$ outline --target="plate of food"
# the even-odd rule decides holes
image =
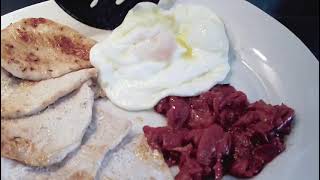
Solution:
[[[199,180],[204,179],[223,180],[247,178],[263,180],[276,179],[290,180],[319,179],[319,78],[319,62],[297,37],[277,21],[246,1],[240,0],[182,0],[170,1],[162,0],[157,4],[150,2],[138,2],[127,12],[109,23],[117,28],[107,30],[93,28],[77,20],[67,13],[54,1],[48,1],[27,7],[1,16],[1,180],[65,179],[138,180],[142,179],[177,180]],[[116,2],[119,7],[128,1]],[[101,2],[94,1],[91,9]]]

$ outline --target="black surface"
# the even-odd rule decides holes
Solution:
[[[302,40],[307,47],[311,50],[319,61],[319,0],[247,0],[258,7],[276,19],[284,25],[294,33],[298,37]]]
[[[272,16],[283,24],[300,38],[319,60],[319,0],[247,0]],[[44,1],[45,0],[1,0],[1,15],[5,14],[14,10],[33,4]],[[77,0],[78,3],[82,1],[84,2],[92,0]]]
[[[138,3],[144,1],[155,2],[153,3],[158,3],[159,0],[127,0],[119,5],[115,5],[115,0],[99,0],[96,6],[92,8],[90,6],[92,0],[55,0],[58,5],[62,8],[70,15],[81,22],[94,27],[102,29],[112,30],[121,24],[129,10],[134,7]]]

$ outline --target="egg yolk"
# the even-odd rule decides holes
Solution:
[[[183,58],[190,59],[192,56],[192,48],[187,42],[185,36],[181,35],[178,35],[176,38],[177,42],[184,48],[187,50],[182,54]]]

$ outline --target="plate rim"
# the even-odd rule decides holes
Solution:
[[[257,16],[262,16],[266,18],[278,28],[282,28],[280,29],[285,32],[289,37],[284,37],[287,38],[293,38],[294,41],[298,43],[299,47],[303,47],[303,50],[304,56],[308,56],[308,58],[300,60],[303,61],[307,61],[311,64],[307,64],[316,66],[316,69],[314,69],[319,76],[319,62],[307,46],[292,32],[285,26],[282,24],[277,20],[257,7],[250,3],[245,1],[239,0],[236,1],[232,0],[235,2],[233,3],[238,3],[245,4],[245,6],[250,8],[259,13]],[[10,16],[18,12],[23,11],[28,8],[35,6],[39,6],[39,8],[44,5],[54,2],[55,4],[54,0],[49,0],[47,1],[46,1],[34,4],[11,12],[1,16],[1,20],[2,22],[2,18],[6,18],[6,16]],[[315,177],[319,177],[319,172],[318,170],[317,174],[311,174],[317,176]],[[316,102],[318,107],[319,107],[319,101],[317,98]],[[319,117],[319,112],[318,110],[318,114],[312,114]],[[319,142],[317,141],[318,150],[319,152]],[[319,162],[317,159],[317,167],[319,167]],[[319,86],[315,88],[319,91]],[[75,19],[76,22],[82,23],[80,22]],[[318,132],[316,133],[319,133],[319,128],[317,127],[318,128]],[[319,155],[318,153],[317,158]],[[315,84],[318,85],[320,84]],[[319,98],[319,93],[318,95]]]

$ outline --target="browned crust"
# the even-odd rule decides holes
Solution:
[[[142,160],[148,162],[152,161],[156,162],[159,168],[163,170],[168,168],[167,164],[166,164],[162,154],[158,151],[156,150],[152,150],[150,146],[148,144],[146,139],[144,135],[140,135],[138,144],[137,145],[135,149],[135,153],[137,157],[138,157]]]
[[[43,152],[35,147],[31,140],[20,137],[9,137],[6,132],[7,132],[5,128],[1,127],[1,156],[7,158],[16,160],[32,166],[44,166],[46,165],[48,161],[48,157],[45,156]]]
[[[86,171],[78,171],[74,173],[67,179],[72,180],[95,180],[93,179],[95,178]]]

